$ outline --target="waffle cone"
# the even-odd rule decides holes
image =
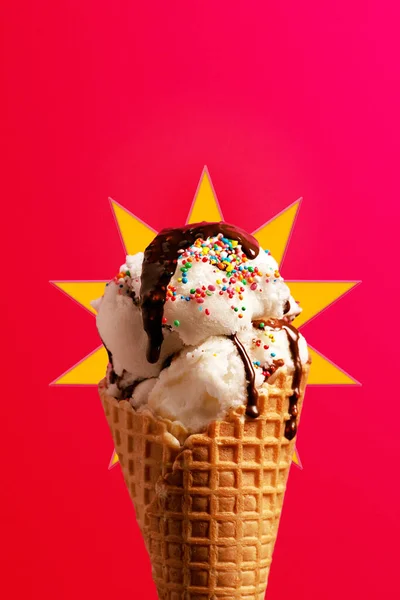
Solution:
[[[285,421],[289,418],[288,409],[292,377],[279,371],[273,385],[267,385],[259,397],[260,416],[256,419],[247,418],[244,406],[232,412],[223,420],[211,423],[204,433],[188,435],[183,444],[179,443],[171,423],[147,413],[136,412],[127,401],[119,401],[108,395],[105,381],[100,382],[99,391],[126,483],[136,510],[136,516],[151,559],[153,576],[160,600],[260,600],[264,598],[295,441],[288,441],[284,436]],[[303,367],[302,387],[298,407],[300,416],[309,364]]]

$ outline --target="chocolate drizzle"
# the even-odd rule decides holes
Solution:
[[[174,358],[178,353],[174,353],[166,357],[162,364],[161,369],[162,370],[166,369],[166,368],[170,367],[171,363]]]
[[[104,347],[106,350],[108,356],[109,362],[112,366],[113,364],[113,360],[111,351],[109,350],[102,339],[101,340],[102,342]]]
[[[112,367],[109,377],[109,380],[110,384],[115,384],[115,382],[118,386],[118,381],[119,377],[113,369]]]
[[[151,364],[158,361],[163,340],[162,327],[162,319],[168,284],[175,272],[180,252],[194,244],[197,239],[206,239],[221,233],[224,237],[235,240],[242,246],[242,250],[249,259],[253,259],[258,255],[259,245],[256,239],[244,231],[224,222],[202,222],[175,229],[164,229],[159,233],[145,250],[141,278],[140,303],[144,329],[148,337],[147,359]]]
[[[234,334],[228,337],[232,340],[236,347],[242,360],[245,370],[247,382],[247,386],[248,400],[246,410],[246,415],[252,418],[255,418],[259,416],[259,412],[257,404],[258,400],[258,393],[255,384],[255,371],[251,360],[245,348],[237,336],[237,334]]]
[[[121,393],[121,397],[119,400],[129,399],[132,395],[135,388],[142,380],[141,379],[137,380],[125,387],[121,385],[124,379],[124,375],[128,372],[124,369],[122,372],[122,375],[118,375],[114,370],[113,360],[113,356],[111,352],[107,347],[103,340],[101,340],[106,351],[108,356],[109,362],[111,366],[111,370],[109,376],[109,384],[115,384]]]
[[[292,325],[284,320],[274,319],[270,319],[265,322],[261,320],[253,321],[253,326],[257,327],[261,324],[278,330],[285,330],[294,366],[294,371],[292,381],[292,388],[293,392],[289,399],[289,413],[290,417],[285,426],[285,436],[288,440],[292,440],[295,436],[297,432],[298,400],[299,400],[302,371],[302,365],[300,357],[299,342],[300,335],[297,329]]]
[[[112,384],[117,383],[118,379],[118,376],[113,367],[113,357],[111,352],[107,347],[103,340],[101,338],[103,345],[106,350],[108,357],[109,362],[111,366],[111,372],[110,370],[109,380],[110,384]]]
[[[290,304],[290,300],[286,300],[283,307],[283,313],[284,315],[288,313],[290,310],[291,305]]]
[[[126,400],[131,398],[136,387],[142,380],[136,380],[131,384],[127,386],[124,388],[119,388],[121,392],[121,400]],[[122,374],[121,378],[121,380],[123,376]],[[118,384],[120,382],[117,382],[117,386]],[[125,371],[124,370],[123,375]]]
[[[136,294],[134,290],[130,290],[128,294],[130,298],[131,298],[135,306],[139,306],[139,299]]]

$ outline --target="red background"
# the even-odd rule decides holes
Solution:
[[[0,595],[8,599],[155,598],[148,561],[119,468],[106,471],[113,446],[95,388],[49,388],[47,384],[99,344],[92,316],[47,284],[49,279],[110,279],[125,258],[107,199],[109,195],[156,228],[184,223],[203,165],[207,164],[226,219],[253,230],[302,195],[304,199],[283,269],[287,279],[363,279],[363,284],[303,329],[308,341],[363,383],[363,388],[309,388],[298,445],[305,469],[292,471],[268,592],[268,600],[360,598],[381,599],[397,589],[400,486],[399,482],[398,389],[389,369],[396,371],[396,325],[381,315],[397,318],[398,276],[398,239],[399,74],[397,2],[338,1],[328,8],[324,2],[88,2],[27,2],[1,3],[3,93],[1,99],[2,143],[2,336],[3,380],[1,451],[2,462]]]

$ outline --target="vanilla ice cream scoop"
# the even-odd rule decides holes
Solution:
[[[132,297],[131,292],[126,283],[117,283],[113,281],[106,286],[104,295],[98,308],[97,325],[100,335],[105,346],[112,355],[114,371],[121,376],[123,371],[128,372],[134,380],[139,380],[157,376],[160,372],[166,358],[180,350],[183,346],[178,334],[168,328],[163,328],[163,342],[159,358],[156,363],[149,363],[146,358],[146,349],[148,340],[142,324],[142,315],[139,307]]]
[[[118,274],[107,286],[103,298],[92,303],[98,312],[97,324],[100,335],[109,353],[112,366],[109,370],[111,392],[117,397],[131,397],[135,408],[145,405],[159,416],[181,421],[190,431],[200,431],[211,421],[222,417],[230,408],[247,402],[247,415],[257,417],[257,389],[273,378],[278,369],[285,368],[293,374],[294,392],[299,386],[298,375],[308,358],[307,344],[290,322],[301,312],[279,272],[278,265],[269,252],[260,249],[256,238],[233,226],[221,222],[192,224],[182,228],[162,230],[143,253],[127,257]]]
[[[235,344],[228,336],[212,336],[196,347],[187,347],[176,355],[170,366],[162,371],[158,378],[150,379],[138,385],[134,391],[131,402],[136,409],[145,405],[158,415],[169,420],[182,422],[189,433],[201,431],[213,420],[222,419],[229,409],[245,404],[247,400],[247,387],[245,370],[240,356]],[[277,331],[267,325],[264,329],[254,328],[243,333],[241,341],[247,348],[255,369],[255,385],[258,390],[266,381],[273,382],[277,370],[285,364],[289,371],[293,372],[294,368],[287,337],[284,330]],[[302,335],[299,343],[302,363],[306,363],[308,359],[307,343]],[[264,350],[268,344],[268,353]]]

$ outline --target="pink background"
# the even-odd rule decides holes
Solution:
[[[2,254],[5,259],[1,300],[3,319],[3,382],[1,450],[2,464],[0,595],[8,599],[155,598],[149,564],[119,468],[106,470],[113,446],[95,388],[48,388],[49,383],[99,344],[92,316],[47,284],[50,279],[110,279],[123,261],[122,248],[107,199],[109,195],[156,228],[184,223],[203,166],[207,163],[225,218],[252,231],[302,195],[304,199],[282,272],[287,279],[362,279],[364,283],[303,329],[310,343],[364,384],[358,388],[309,388],[298,444],[305,471],[292,470],[268,591],[268,600],[357,598],[378,599],[397,594],[399,511],[399,421],[397,377],[397,326],[377,314],[397,318],[398,266],[399,55],[397,3],[377,1],[295,2],[132,2],[46,1],[2,3],[0,19],[3,44],[5,92],[2,96]]]

